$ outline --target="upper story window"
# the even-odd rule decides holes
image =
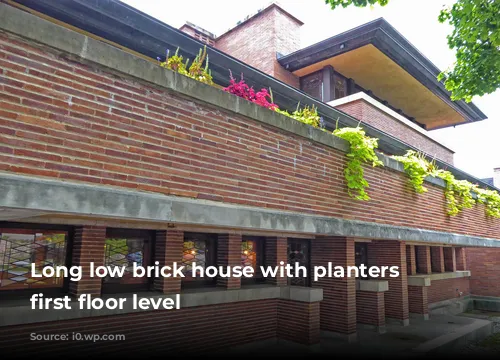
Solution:
[[[32,264],[34,264],[36,274],[41,274],[43,268],[49,266],[54,268],[67,265],[68,232],[59,230],[43,229],[11,228],[0,228],[0,290],[25,290],[50,289],[50,288],[62,290],[65,284],[65,278],[56,276],[50,277],[41,277],[33,276],[32,269]]]
[[[261,268],[264,264],[264,254],[265,238],[261,237],[243,236],[242,240],[241,259],[241,265],[244,267],[249,266],[254,269],[254,274],[253,278],[248,278],[242,277],[242,283],[262,282],[265,280],[261,272]]]
[[[339,73],[335,72],[334,75],[334,99],[339,99],[344,97],[348,95],[347,86],[347,79]]]
[[[214,46],[215,44],[214,40],[208,36],[198,31],[195,31],[194,37],[199,40],[209,45]]]
[[[323,99],[323,74],[321,70],[317,72],[313,73],[300,78],[300,87],[302,91],[315,98],[322,101]]]
[[[116,275],[103,278],[102,293],[135,290],[146,290],[150,288],[152,279],[147,277],[133,277],[133,269],[134,263],[138,266],[148,266],[152,264],[152,235],[151,231],[127,229],[107,229],[105,244],[105,250],[104,265],[109,266],[113,268],[124,269],[123,276]]]
[[[288,264],[289,264],[295,267],[295,263],[298,263],[298,266],[304,266],[307,270],[307,276],[303,277],[288,277],[288,285],[297,286],[303,286],[307,287],[310,286],[310,241],[306,239],[288,239]]]
[[[182,278],[181,284],[183,287],[190,286],[205,286],[214,285],[216,282],[216,278],[204,277],[200,277],[198,273],[196,277],[193,277],[193,263],[196,263],[196,266],[205,269],[210,266],[216,266],[216,248],[217,234],[189,233],[185,233],[184,237],[183,250],[182,266],[184,266],[184,278]]]

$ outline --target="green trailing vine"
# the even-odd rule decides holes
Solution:
[[[427,161],[424,154],[422,153],[410,150],[403,156],[391,156],[396,160],[402,163],[407,174],[408,174],[410,182],[417,194],[418,193],[423,193],[428,190],[423,186],[425,178],[429,176],[433,176],[436,169],[435,163]]]
[[[455,216],[461,212],[464,209],[472,208],[475,204],[475,200],[472,193],[477,187],[477,186],[465,180],[457,180],[451,172],[439,169],[435,172],[436,177],[443,179],[446,185],[445,192],[445,197],[447,202],[448,214],[451,216]]]
[[[464,209],[472,208],[475,204],[479,203],[484,204],[486,214],[491,217],[500,218],[500,195],[497,191],[493,190],[479,188],[478,185],[473,184],[466,180],[457,180],[450,171],[439,169],[435,166],[435,161],[431,162],[426,159],[424,154],[410,150],[403,156],[393,156],[391,157],[403,163],[405,170],[409,177],[409,180],[418,194],[427,191],[423,185],[425,178],[428,176],[436,177],[444,180],[446,186],[445,191],[445,196],[447,207],[447,213],[451,216],[456,216]],[[475,199],[473,194],[477,194]]]
[[[477,197],[477,201],[485,205],[485,211],[487,215],[496,218],[500,218],[500,194],[496,191],[487,189],[477,188],[476,191]]]
[[[346,156],[348,157],[348,162],[344,172],[345,178],[347,182],[348,192],[350,196],[358,200],[366,201],[371,199],[365,189],[369,187],[369,184],[364,177],[363,163],[371,163],[373,167],[378,166],[383,166],[375,151],[378,146],[378,139],[368,137],[363,129],[359,125],[355,128],[346,127],[334,129],[334,135],[347,141],[350,145],[350,149]]]

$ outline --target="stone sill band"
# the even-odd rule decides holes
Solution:
[[[426,287],[431,286],[431,281],[436,281],[449,279],[469,277],[471,276],[471,272],[468,270],[462,271],[439,273],[430,274],[414,275],[410,275],[407,277],[409,286],[424,286]]]
[[[292,287],[261,286],[234,290],[216,289],[204,289],[192,290],[180,293],[180,309],[185,308],[250,301],[255,301],[271,299],[279,299],[309,303],[323,301],[323,289],[318,288]],[[151,310],[132,309],[132,294],[116,294],[112,296],[102,296],[101,299],[112,298],[127,298],[123,309],[109,309],[93,310],[79,309],[79,302],[75,299],[70,302],[72,309],[58,310],[45,310],[31,309],[30,299],[17,300],[0,306],[0,327],[7,326],[76,319],[92,317],[117,315],[131,313],[157,311]],[[157,300],[166,298],[175,300],[177,294],[166,295],[162,294],[144,292],[137,294],[138,298],[151,298]],[[161,310],[163,311],[177,311],[175,310]]]
[[[375,292],[384,292],[389,290],[388,280],[356,280],[356,290],[358,291]]]

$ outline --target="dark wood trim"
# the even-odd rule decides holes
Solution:
[[[323,75],[322,99],[322,101],[326,103],[331,101],[335,99],[334,90],[334,69],[332,66],[328,65],[322,69]]]

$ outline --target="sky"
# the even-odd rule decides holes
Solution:
[[[351,7],[332,10],[323,0],[279,0],[278,3],[286,10],[304,22],[301,31],[301,48],[310,45],[375,19],[383,17],[400,33],[440,69],[445,70],[454,63],[454,51],[448,48],[446,36],[452,31],[450,26],[438,22],[437,18],[441,9],[452,4],[454,0],[390,0],[388,5],[383,7],[377,6],[362,8]],[[500,166],[500,89],[494,93],[473,99],[473,103],[485,113],[488,119],[483,121],[432,131],[435,138],[455,151],[455,166],[479,178],[493,177],[493,168]],[[271,0],[254,0],[250,1],[232,0],[189,0],[189,2],[157,0],[121,0],[124,2],[170,25],[178,28],[188,21],[218,35],[235,26],[238,21],[269,4]]]

